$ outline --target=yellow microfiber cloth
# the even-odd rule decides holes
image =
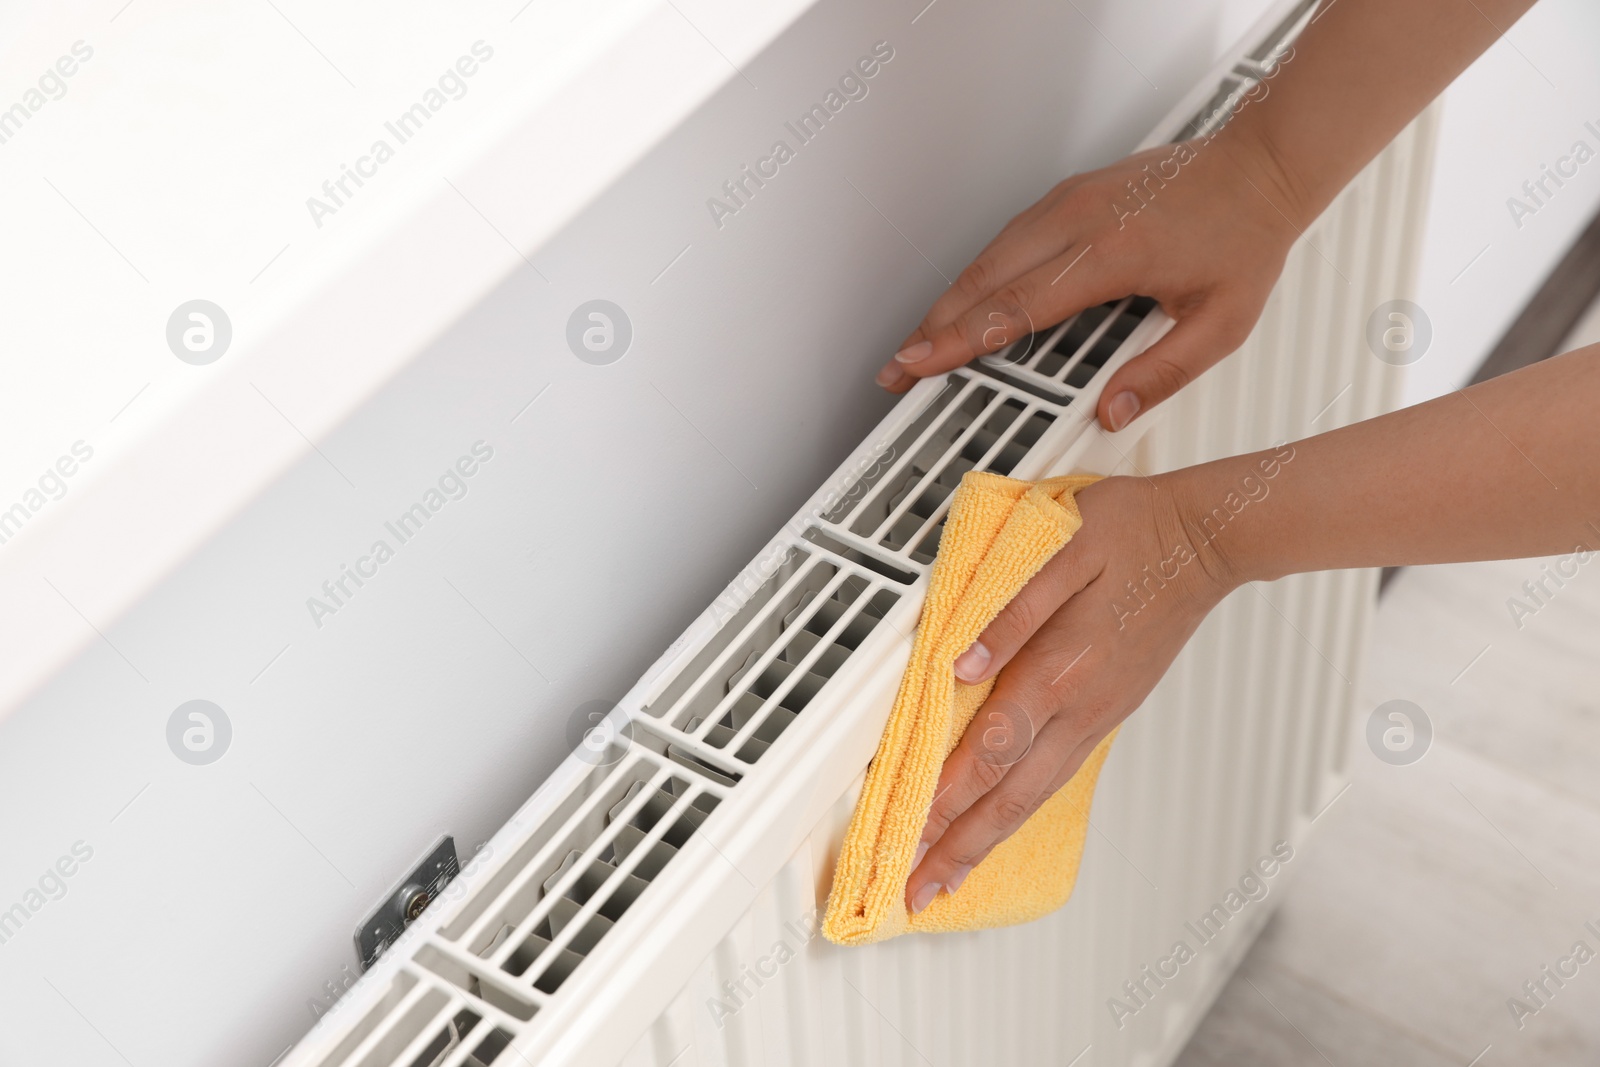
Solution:
[[[1083,524],[1074,494],[1098,479],[1093,476],[1068,476],[1034,483],[970,471],[954,493],[905,675],[838,858],[822,931],[838,944],[864,944],[912,932],[944,932],[996,927],[1031,921],[1059,908],[1072,893],[1084,844],[1092,793],[1116,731],[1102,740],[1071,780],[974,868],[953,896],[942,891],[922,912],[912,915],[904,903],[904,890],[943,764],[995,683],[968,686],[955,680],[953,664],[1016,594]]]

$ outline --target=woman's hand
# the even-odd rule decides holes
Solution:
[[[1096,412],[1103,427],[1114,431],[1167,397],[1241,344],[1256,321],[1292,242],[1361,168],[1526,10],[1534,0],[1475,0],[1470,9],[1446,0],[1342,0],[1326,4],[1306,28],[1215,137],[1148,150],[1106,168],[1067,179],[1009,223],[936,303],[877,379],[886,389],[902,393],[923,377],[947,371],[1096,304],[1136,294],[1154,298],[1178,324],[1166,337],[1112,376]]]
[[[1154,478],[1110,478],[1086,488],[1077,498],[1085,523],[1073,540],[1049,562],[956,662],[957,679],[972,684],[1000,674],[992,693],[946,761],[906,892],[907,907],[919,912],[944,888],[953,893],[971,870],[1071,777],[1105,735],[1140,705],[1205,616],[1233,586],[1232,570],[1209,542],[1196,546],[1180,495],[1168,475]]]
[[[1599,343],[1434,400],[1274,449],[1226,458],[1148,478],[1108,477],[1077,494],[1084,525],[955,662],[956,678],[971,685],[998,675],[994,688],[944,765],[906,890],[907,907],[920,912],[943,888],[954,893],[968,873],[1070,778],[1104,736],[1142,703],[1208,612],[1239,584],[1319,570],[1595,553],[1600,542],[1600,460],[1593,411],[1600,395]]]
[[[1255,139],[1229,128],[1213,139],[1159,147],[1129,157],[1109,167],[1066,179],[1005,227],[938,300],[876,380],[892,392],[905,392],[920,378],[944,372],[1095,305],[1133,294],[1153,297],[1178,324],[1163,340],[1119,370],[1103,390],[1097,413],[1104,428],[1116,431],[1172,394],[1243,343],[1258,318],[1295,237],[1301,199],[1272,162],[1272,152],[1252,147]]]

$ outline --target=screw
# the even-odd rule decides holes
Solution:
[[[416,890],[406,901],[403,911],[405,919],[408,923],[415,920],[425,909],[432,899],[426,890]]]

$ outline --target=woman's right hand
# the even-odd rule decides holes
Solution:
[[[942,373],[1097,304],[1135,294],[1154,298],[1178,324],[1163,339],[1115,373],[1102,393],[1097,414],[1106,430],[1121,429],[1241,345],[1256,322],[1299,229],[1303,200],[1264,147],[1231,126],[1215,137],[1145,150],[1100,170],[1070,177],[1009,223],[943,294],[877,378],[891,392],[905,392],[920,378]]]

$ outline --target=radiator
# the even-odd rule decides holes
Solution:
[[[1130,430],[1107,436],[1091,423],[1095,401],[1108,374],[1171,326],[1151,301],[1133,298],[1095,309],[960,371],[921,382],[615,708],[599,708],[576,751],[282,1061],[285,1067],[482,1067],[489,1064],[755,1065],[1170,1064],[1282,895],[1317,819],[1342,794],[1345,738],[1375,598],[1374,572],[1328,572],[1239,589],[1213,613],[1121,736],[1103,771],[1077,890],[1065,908],[1028,926],[837,949],[818,934],[832,863],[903,668],[949,495],[965,469],[989,469],[1029,479],[1074,470],[1153,472],[1306,436],[1385,411],[1397,398],[1398,372],[1368,351],[1363,331],[1370,310],[1410,289],[1435,125],[1426,112],[1361,174],[1295,246],[1259,325],[1241,351]],[[1235,105],[1309,16],[1305,5],[1265,22],[1153,135],[1150,144],[1190,134]]]

